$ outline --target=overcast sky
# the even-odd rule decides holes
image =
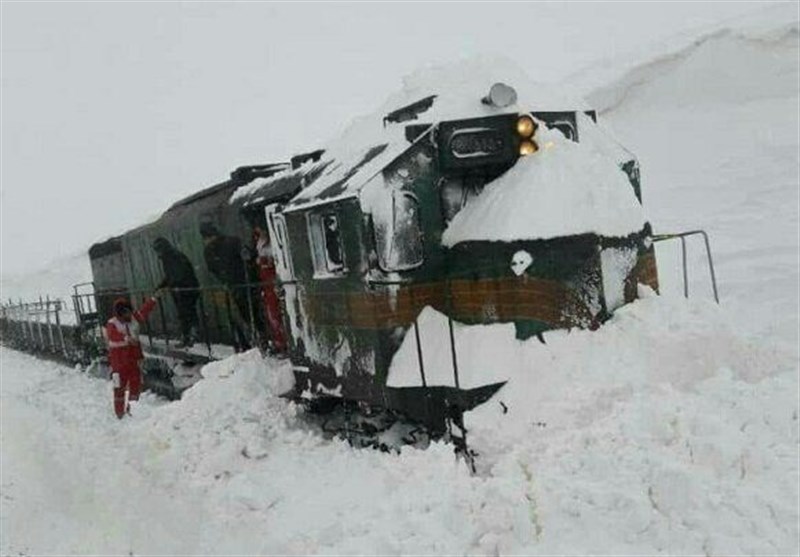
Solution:
[[[132,227],[166,208],[174,200],[222,180],[238,165],[285,160],[294,153],[315,149],[359,113],[369,112],[399,85],[402,76],[427,63],[449,61],[480,53],[501,53],[517,61],[534,78],[553,82],[590,63],[689,28],[700,27],[760,8],[753,3],[660,3],[408,4],[146,3],[3,3],[2,9],[2,193],[2,274],[9,275],[40,268],[52,260],[87,249],[93,242]]]

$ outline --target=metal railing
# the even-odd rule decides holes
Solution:
[[[714,298],[717,304],[720,303],[714,265],[708,235],[704,230],[694,230],[678,233],[653,235],[653,242],[655,243],[679,239],[681,244],[681,254],[684,297],[689,298],[688,272],[686,238],[692,236],[698,235],[702,236],[705,247],[708,265],[710,279],[713,291]]]
[[[0,305],[0,332],[5,343],[20,349],[63,356],[68,359],[75,357],[74,329],[70,326],[62,323],[61,312],[64,308],[63,302],[59,299],[52,299],[48,297],[34,301],[24,302],[20,299],[16,302],[10,300],[6,303]]]
[[[206,359],[215,359],[229,354],[215,354],[215,346],[223,345],[232,346],[237,350],[258,346],[263,348],[269,340],[266,311],[261,297],[264,287],[280,284],[277,280],[225,286],[221,285],[166,289],[153,312],[142,324],[142,336],[150,352],[166,354],[185,349],[185,356],[200,355],[193,347],[191,351],[183,343],[188,340],[205,345]],[[154,294],[153,290],[94,289],[94,283],[83,283],[74,287],[73,304],[77,322],[88,342],[102,346],[102,327],[110,316],[115,298],[123,297],[131,301],[135,308],[141,306],[147,298]],[[197,293],[195,298],[185,298],[185,294]]]

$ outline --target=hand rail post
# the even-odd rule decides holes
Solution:
[[[60,314],[61,306],[60,302],[56,305],[55,314],[55,321],[58,334],[62,349],[62,352],[66,359],[68,356],[68,351],[64,340],[63,329],[60,322]]]
[[[684,284],[684,294],[688,299],[688,268],[686,256],[686,247],[685,238],[694,235],[702,235],[705,246],[709,271],[715,301],[718,305],[720,302],[715,270],[708,235],[703,229],[695,230],[672,234],[658,234],[652,236],[652,241],[657,242],[676,239],[680,239],[682,250],[683,276]]]
[[[259,344],[259,340],[257,337],[257,333],[255,323],[255,317],[252,298],[251,287],[249,282],[243,286],[245,289],[246,297],[248,305],[250,322],[249,324],[250,334],[250,341],[252,346],[257,347]]]
[[[211,294],[212,306],[214,317],[214,322],[219,342],[224,342],[222,322],[221,318],[220,309],[218,303],[218,296],[219,288],[211,289]]]
[[[50,311],[51,303],[49,295],[47,295],[46,302],[46,319],[48,334],[49,332],[50,350],[51,352],[55,352],[55,344],[54,335],[52,327]]]
[[[235,318],[233,314],[231,300],[232,295],[228,286],[224,287],[226,310],[228,321],[229,333],[230,333],[235,347],[240,349],[235,352],[240,352],[243,347],[240,344],[240,339],[237,333],[238,327],[234,322]]]
[[[680,236],[681,247],[682,253],[682,266],[683,276],[684,294],[685,298],[689,298],[688,283],[688,276],[687,257],[686,242],[684,236]]]
[[[705,231],[701,230],[700,233],[703,237],[706,249],[710,275],[711,278],[713,291],[716,303],[719,304],[719,298],[717,285],[715,271],[713,263],[709,240],[708,236]]]
[[[45,347],[44,327],[43,320],[42,312],[43,302],[42,296],[40,294],[37,309],[35,313],[36,317],[38,333],[39,333],[39,345],[38,347],[40,351],[44,351]]]
[[[149,315],[148,318],[144,320],[144,330],[147,335],[148,339],[148,347],[151,352],[153,351],[153,347],[154,343],[153,338],[152,329],[149,322]],[[156,303],[160,306],[163,300],[158,299]]]
[[[35,330],[31,315],[30,303],[24,303],[25,311],[25,321],[29,331],[31,346],[36,346]]]
[[[420,374],[423,387],[427,387],[427,384],[424,366],[424,361],[419,330],[418,323],[418,313],[414,318],[413,324],[416,344],[418,361]],[[410,289],[412,297],[412,311],[416,311],[416,307],[413,301],[413,285]]]
[[[27,334],[26,327],[22,318],[23,315],[21,307],[21,300],[18,301],[15,307],[15,314],[21,333],[23,344],[27,341]]]
[[[157,306],[159,310],[159,314],[162,328],[162,332],[164,336],[166,350],[169,350],[170,345],[169,342],[169,332],[168,334],[166,319],[163,304],[158,303]]]
[[[448,324],[450,344],[454,376],[454,380],[456,389],[460,389],[459,371],[458,367],[456,346],[455,345],[454,330],[452,316],[452,296],[451,283],[449,279],[447,279],[445,285],[447,289],[446,295],[448,315]]]
[[[205,301],[204,303],[205,293],[198,287],[198,292],[200,317],[199,322],[202,326],[204,337],[209,359],[212,357],[212,351],[210,339],[208,319],[205,309]],[[195,313],[199,309],[195,306]]]
[[[82,316],[83,313],[82,308],[82,301],[78,291],[78,287],[77,285],[73,287],[74,291],[73,298],[73,302],[76,315],[77,324],[82,325],[83,321]]]

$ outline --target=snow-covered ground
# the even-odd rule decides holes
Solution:
[[[509,385],[467,418],[470,445],[480,454],[475,477],[445,444],[389,455],[329,441],[298,415],[301,410],[277,397],[290,380],[286,364],[247,353],[205,367],[203,380],[171,405],[147,396],[130,420],[112,419],[110,385],[68,368],[2,349],[0,547],[1,554],[350,554],[795,554],[800,553],[798,383],[798,148],[798,27],[796,5],[767,11],[758,25],[740,23],[688,36],[621,62],[604,64],[571,80],[600,111],[600,118],[641,160],[645,208],[658,233],[701,227],[710,231],[723,305],[713,305],[698,250],[692,251],[692,301],[681,298],[677,250],[659,247],[659,267],[665,293],[625,306],[599,331],[554,332],[540,341],[518,342],[500,326],[486,329],[486,356],[512,376]]]
[[[329,441],[298,416],[298,408],[276,397],[292,381],[288,366],[250,352],[205,367],[203,379],[179,403],[165,404],[147,396],[132,418],[119,422],[111,417],[109,383],[2,348],[3,374],[2,402],[3,554],[209,554],[359,553],[376,554],[601,554],[790,554],[797,549],[798,431],[796,363],[789,354],[745,339],[715,305],[649,297],[623,310],[601,331],[550,334],[547,345],[506,341],[516,348],[496,356],[515,371],[513,386],[469,416],[471,446],[480,453],[475,477],[446,444],[434,444],[426,450],[405,449],[400,456],[351,448],[342,441]]]

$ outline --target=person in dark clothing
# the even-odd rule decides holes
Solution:
[[[194,332],[198,326],[198,317],[196,306],[200,294],[198,289],[199,285],[193,265],[187,256],[176,248],[165,238],[159,237],[154,241],[152,246],[161,262],[165,277],[158,288],[169,288],[176,307],[181,330],[181,344],[185,347],[191,346],[194,342]]]
[[[244,246],[238,237],[222,235],[214,223],[203,222],[200,227],[200,232],[204,242],[204,256],[209,272],[215,276],[229,291],[239,315],[238,319],[234,318],[233,326],[237,344],[239,349],[249,349],[251,345],[241,326],[243,322],[259,331],[263,331],[263,321],[260,316],[260,312],[251,306],[252,296],[248,296],[248,290],[242,285],[258,283],[257,277],[252,254],[243,252]]]

